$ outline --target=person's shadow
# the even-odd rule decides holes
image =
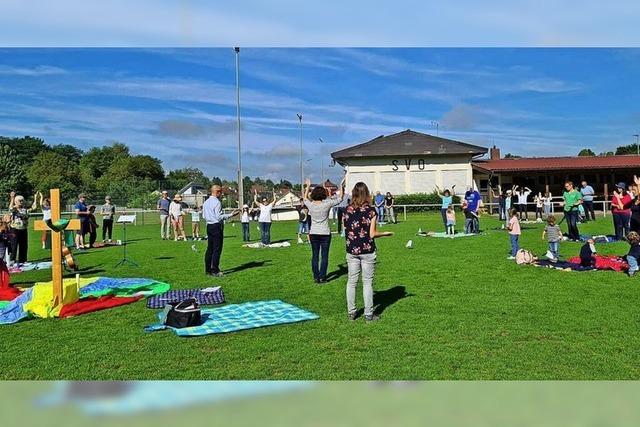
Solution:
[[[343,263],[338,265],[338,269],[331,272],[327,275],[326,280],[329,281],[335,280],[347,274],[348,270],[347,265]]]
[[[226,270],[224,272],[228,274],[233,273],[234,273],[248,269],[260,267],[264,266],[266,264],[271,262],[271,260],[264,260],[262,261],[251,261]]]
[[[385,290],[378,291],[374,291],[374,314],[380,315],[389,307],[402,299],[414,296],[414,294],[407,293],[405,286],[397,285],[393,287]],[[364,309],[360,309],[357,313],[356,317],[361,317],[364,313]]]

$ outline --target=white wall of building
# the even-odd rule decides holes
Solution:
[[[418,156],[416,157],[362,158],[348,160],[346,179],[347,188],[351,189],[355,183],[361,181],[366,183],[372,192],[380,191],[395,194],[428,193],[432,192],[437,184],[441,189],[448,188],[455,184],[457,190],[464,190],[466,186],[471,185],[473,177],[473,173],[471,165],[471,156],[449,156],[443,157]]]

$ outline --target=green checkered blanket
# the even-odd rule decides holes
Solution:
[[[178,336],[198,336],[232,332],[275,325],[293,323],[318,319],[318,315],[279,300],[271,300],[228,305],[220,308],[208,308],[202,309],[202,325],[184,328],[172,328],[162,324],[157,324],[145,327],[145,331],[150,332],[166,329],[172,329]],[[159,312],[158,317],[162,321],[163,312]]]

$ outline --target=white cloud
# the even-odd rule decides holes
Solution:
[[[32,67],[18,67],[3,65],[0,64],[0,75],[33,77],[65,74],[68,72],[62,68],[51,66],[43,65]]]

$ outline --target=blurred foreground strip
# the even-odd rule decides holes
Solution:
[[[91,424],[95,427],[155,427],[183,425],[203,426],[276,426],[280,427],[333,426],[413,426],[436,425],[486,427],[503,426],[637,426],[640,410],[635,402],[640,390],[640,383],[634,382],[302,382],[252,381],[178,382],[90,382],[82,383],[60,382],[56,383],[0,382],[2,425],[79,427]]]

